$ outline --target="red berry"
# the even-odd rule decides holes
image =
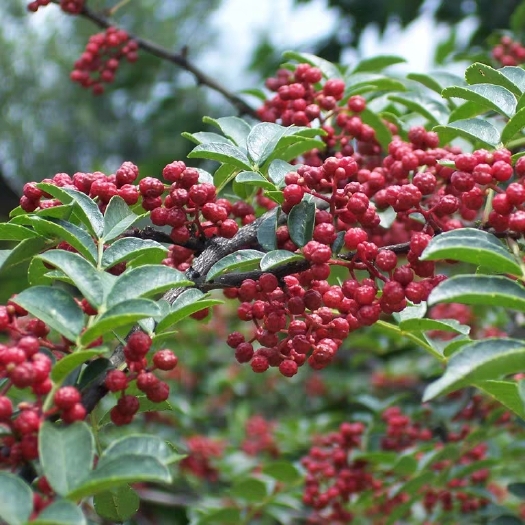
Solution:
[[[128,380],[126,375],[123,371],[119,370],[110,370],[106,376],[105,381],[105,385],[109,391],[114,392],[120,391],[126,389],[128,385]]]
[[[164,349],[156,352],[153,357],[153,363],[156,368],[167,371],[172,370],[177,366],[178,360],[177,356],[170,350]]]
[[[54,402],[57,407],[62,410],[67,410],[73,407],[75,404],[80,402],[81,398],[79,391],[75,387],[71,386],[65,386],[57,390],[54,396]]]

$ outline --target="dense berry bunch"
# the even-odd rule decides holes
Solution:
[[[338,431],[316,438],[316,442],[302,462],[307,471],[303,501],[314,509],[308,522],[313,524],[330,523],[351,523],[355,517],[352,513],[352,504],[362,493],[370,493],[374,496],[369,506],[361,512],[375,523],[380,524],[398,507],[409,501],[410,495],[396,489],[405,480],[407,476],[368,460],[362,452],[367,428],[362,422],[342,423]],[[489,471],[481,466],[477,470],[474,464],[486,458],[487,447],[484,442],[474,446],[458,445],[461,450],[458,463],[468,468],[462,476],[443,481],[443,486],[432,484],[422,486],[419,491],[428,518],[442,512],[444,520],[448,513],[457,512],[461,514],[474,512],[490,503],[486,497],[474,495],[463,489],[471,485],[488,487]],[[391,407],[382,413],[384,427],[379,444],[379,451],[391,451],[418,454],[421,458],[426,451],[440,449],[444,447],[426,426],[421,425],[402,412],[399,407]],[[438,473],[449,471],[454,464],[450,459],[438,459],[429,465],[429,470]],[[458,433],[448,433],[447,442],[462,442],[471,431],[465,424]],[[411,512],[410,507],[406,507],[405,513],[408,517]]]
[[[249,455],[256,456],[262,453],[266,453],[274,457],[279,456],[279,451],[274,433],[275,427],[275,423],[267,420],[264,417],[255,415],[247,420],[245,428],[245,437],[241,445],[242,450]]]
[[[499,44],[494,47],[492,51],[492,56],[497,62],[503,66],[516,66],[522,64],[525,60],[525,47],[519,42],[514,40],[508,36],[503,36],[500,40]]]
[[[128,62],[135,62],[138,57],[137,53],[138,45],[134,40],[130,40],[128,34],[124,31],[110,26],[105,32],[96,34],[91,36],[80,59],[75,62],[74,69],[71,74],[71,80],[78,83],[85,88],[91,89],[94,95],[101,95],[104,91],[103,83],[112,83],[121,60],[125,57]]]
[[[69,14],[76,15],[81,13],[85,3],[85,0],[60,0],[60,8],[65,12]],[[30,12],[36,12],[40,7],[44,7],[50,4],[52,0],[35,0],[30,2],[27,7]]]
[[[222,457],[224,447],[224,443],[218,440],[211,439],[200,435],[196,435],[186,439],[186,444],[188,448],[188,455],[181,461],[180,466],[181,470],[188,472],[195,476],[205,479],[211,482],[217,481],[219,477],[219,471],[213,464],[213,459]]]
[[[177,366],[178,360],[171,350],[165,349],[159,350],[154,353],[152,359],[152,364],[148,365],[146,357],[152,345],[152,340],[148,335],[142,332],[134,332],[128,339],[123,350],[127,367],[127,372],[119,370],[113,370],[108,373],[105,380],[105,385],[108,390],[120,394],[117,403],[110,412],[110,416],[113,423],[119,426],[129,424],[140,407],[140,402],[137,396],[125,393],[131,381],[136,380],[136,385],[139,390],[144,393],[147,399],[155,403],[159,403],[167,400],[169,396],[169,385],[157,377],[153,372],[156,370],[171,371]]]

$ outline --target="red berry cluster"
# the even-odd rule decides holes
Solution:
[[[219,477],[219,470],[212,464],[214,458],[218,458],[222,456],[224,448],[224,443],[218,440],[211,439],[200,435],[196,435],[186,439],[186,444],[188,448],[188,454],[180,463],[181,470],[188,472],[200,478],[213,482],[217,481]]]
[[[499,43],[493,48],[492,53],[493,58],[500,64],[503,66],[516,66],[522,64],[525,60],[525,47],[519,42],[514,40],[508,36],[502,36]]]
[[[138,58],[137,54],[138,46],[136,41],[130,39],[126,31],[110,26],[105,32],[96,34],[91,36],[81,57],[75,62],[74,69],[71,73],[70,77],[72,81],[79,83],[82,87],[91,89],[94,95],[101,95],[104,91],[104,83],[112,83],[121,60],[125,57],[128,62],[135,62]]]
[[[246,423],[245,430],[245,437],[241,445],[242,450],[247,454],[251,456],[256,456],[262,453],[266,453],[273,457],[279,456],[279,449],[275,437],[273,433],[275,429],[275,423],[267,420],[263,416],[257,415],[249,418]]]
[[[405,477],[368,461],[362,451],[366,429],[363,423],[342,423],[338,431],[316,438],[316,442],[302,462],[307,472],[303,501],[314,509],[308,523],[316,524],[327,523],[351,523],[355,517],[350,510],[354,501],[364,492],[372,492],[373,498],[369,506],[361,512],[375,523],[382,524],[393,510],[409,500],[410,494],[395,491],[400,482],[407,481]],[[434,485],[425,485],[419,490],[426,512],[430,515],[438,511],[438,507],[444,512],[458,511],[462,513],[474,512],[488,504],[488,499],[467,493],[462,489],[473,484],[486,486],[490,473],[485,467],[459,478],[452,478],[441,488]],[[391,407],[383,412],[382,417],[385,427],[380,443],[380,450],[419,454],[419,449],[424,450],[435,440],[431,431],[415,422],[397,407]],[[482,443],[472,447],[457,444],[461,448],[460,465],[471,465],[486,458],[487,446]],[[428,467],[437,473],[453,466],[452,460],[441,460]],[[460,433],[447,436],[449,441],[463,441],[470,431],[466,426]],[[432,447],[439,449],[442,445],[433,442]],[[407,516],[412,511],[407,508]]]
[[[60,8],[65,12],[69,14],[76,15],[81,13],[85,3],[85,0],[60,0]],[[36,12],[40,7],[44,7],[50,4],[52,0],[35,0],[30,2],[27,7],[30,12]]]
[[[145,394],[148,400],[157,403],[168,400],[169,394],[169,386],[154,374],[154,370],[171,371],[177,366],[178,360],[171,350],[163,349],[154,353],[152,360],[152,366],[148,366],[146,356],[152,346],[152,340],[148,335],[142,332],[134,332],[128,339],[124,348],[124,354],[128,371],[112,370],[106,375],[105,386],[112,392],[120,392],[120,396],[116,404],[110,412],[111,421],[118,426],[129,424],[141,406],[137,396],[125,393],[131,381],[136,379],[136,387]]]

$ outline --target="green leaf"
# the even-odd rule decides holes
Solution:
[[[257,231],[257,239],[262,248],[266,250],[275,250],[277,245],[276,233],[277,225],[277,216],[280,209],[276,213],[272,213],[262,221]]]
[[[111,307],[119,303],[140,297],[159,293],[175,287],[185,286],[189,286],[193,284],[183,273],[172,268],[160,265],[145,265],[125,271],[117,278],[107,298],[107,306]]]
[[[473,228],[463,228],[443,233],[434,237],[421,256],[421,260],[436,260],[449,259],[473,264],[480,266],[497,269],[498,273],[510,273],[516,275],[521,275],[521,268],[515,259],[498,238],[487,232]]]
[[[244,152],[238,147],[222,143],[210,143],[206,144],[202,144],[197,146],[188,154],[188,158],[202,158],[232,165],[244,170],[251,170],[252,167],[248,158]]]
[[[412,318],[400,322],[399,326],[401,330],[414,332],[419,331],[424,331],[437,330],[450,332],[454,332],[467,335],[470,331],[470,326],[464,325],[453,319],[433,320],[435,319],[418,319]]]
[[[215,183],[217,193],[220,193],[235,177],[238,172],[238,168],[234,166],[228,164],[224,164],[215,171],[214,177],[214,185]]]
[[[107,242],[117,237],[128,229],[133,224],[141,217],[131,211],[130,208],[121,197],[117,195],[111,198],[104,215],[104,221],[103,238],[105,242]]]
[[[468,118],[476,117],[486,112],[486,107],[482,106],[475,102],[467,101],[454,109],[449,116],[448,123],[453,122],[459,120],[470,119]]]
[[[249,156],[254,163],[259,166],[265,162],[275,150],[281,138],[289,134],[289,129],[274,123],[263,122],[255,125],[250,132],[247,139],[247,148]]]
[[[407,455],[402,455],[399,459],[394,465],[392,470],[398,475],[403,476],[411,476],[415,473],[416,469],[417,471],[418,463],[414,456]]]
[[[368,109],[366,109],[359,114],[363,122],[369,125],[374,129],[376,138],[383,148],[387,149],[389,144],[392,139],[392,135],[389,129],[385,124],[381,118],[374,112]]]
[[[404,58],[398,56],[390,55],[380,55],[370,58],[364,59],[359,62],[354,69],[352,73],[365,72],[371,72],[380,71],[392,65],[407,62]]]
[[[259,479],[252,477],[241,479],[234,483],[230,491],[232,496],[251,502],[261,502],[268,494],[267,485]]]
[[[315,219],[315,214],[316,208],[314,203],[304,200],[293,207],[288,215],[287,223],[290,237],[296,246],[302,247],[312,239]]]
[[[447,98],[452,97],[464,99],[478,104],[491,109],[510,118],[515,114],[517,101],[514,95],[507,89],[501,86],[489,84],[477,84],[472,86],[464,87],[455,86],[443,89],[442,96]]]
[[[158,460],[150,456],[144,456],[136,454],[120,455],[111,461],[108,461],[95,470],[84,480],[83,484],[68,494],[68,499],[76,500],[102,492],[113,489],[119,486],[136,482],[148,482],[171,483],[172,479],[169,470]]]
[[[285,461],[274,461],[276,462],[267,463],[263,466],[262,473],[284,483],[290,484],[294,483],[300,479],[301,475],[299,471],[291,462]]]
[[[0,519],[4,520],[9,525],[23,525],[29,517],[33,509],[33,493],[31,489],[20,477],[10,473],[4,472],[0,472],[0,485],[2,488],[0,491]]]
[[[432,125],[438,125],[449,113],[446,106],[433,99],[419,95],[406,96],[396,95],[390,95],[388,99],[403,105],[409,109],[409,110],[421,115]]]
[[[41,234],[48,237],[52,236],[59,240],[64,240],[74,248],[86,258],[92,262],[96,262],[97,258],[97,251],[96,246],[91,235],[81,228],[69,222],[59,219],[46,219],[36,216],[31,216],[31,222],[35,230]]]
[[[71,341],[75,341],[82,330],[84,326],[84,314],[71,295],[61,289],[48,286],[36,286],[27,289],[18,294],[13,301],[21,306],[37,318],[43,321],[62,335]]]
[[[93,434],[87,424],[83,422],[77,422],[64,427],[59,427],[55,424],[46,421],[42,425],[39,432],[39,455],[44,473],[55,492],[62,496],[66,496],[83,483],[88,476],[93,466],[95,447]]]
[[[104,464],[114,460],[120,456],[127,456],[136,454],[142,456],[152,456],[165,465],[170,464],[174,459],[178,460],[181,456],[174,452],[173,447],[160,437],[147,434],[135,434],[128,435],[111,442],[111,443],[102,454],[99,459],[98,468]]]
[[[440,95],[443,89],[450,86],[466,85],[465,81],[462,77],[446,72],[436,72],[432,72],[428,74],[414,73],[407,74],[408,79],[418,82]]]
[[[9,223],[2,223],[0,226],[0,240],[5,241],[20,241],[31,238],[40,237],[40,235],[34,231],[23,226],[17,224]]]
[[[503,129],[501,133],[501,141],[505,144],[511,140],[517,133],[525,128],[525,107],[517,112],[507,123]]]
[[[265,253],[255,250],[246,249],[248,250],[240,250],[224,257],[211,267],[206,276],[206,281],[210,281],[219,275],[223,273],[235,270],[245,270],[255,268],[257,267],[259,262]]]
[[[215,299],[209,299],[197,289],[190,289],[183,292],[171,306],[170,312],[160,320],[155,330],[157,334],[164,331],[173,325],[185,318],[208,307],[220,304],[223,304],[223,301]]]
[[[50,250],[37,256],[42,260],[56,267],[69,277],[91,305],[97,308],[102,304],[104,297],[104,288],[102,280],[99,273],[91,264],[78,254],[63,250],[56,249]]]
[[[205,509],[206,514],[198,518],[196,522],[192,521],[190,525],[237,525],[242,522],[241,513],[240,509],[236,508],[222,508],[218,509]]]
[[[236,176],[235,181],[240,184],[245,184],[261,188],[272,190],[276,189],[275,185],[270,182],[264,177],[258,173],[251,171],[243,171]]]
[[[97,358],[90,362],[82,371],[79,379],[77,385],[77,386],[81,391],[85,388],[104,373],[108,371],[112,366],[110,360],[106,358],[102,357],[101,358]]]
[[[276,250],[266,253],[260,262],[260,267],[262,271],[266,271],[272,268],[293,262],[298,261],[305,261],[304,256],[300,254],[296,254],[287,250]]]
[[[518,92],[517,95],[525,93],[525,70],[520,67],[510,66],[506,66],[497,70],[511,81],[514,86],[516,86]],[[513,91],[509,85],[508,90]]]
[[[152,264],[159,264],[166,256],[168,249],[156,241],[129,237],[118,239],[105,250],[102,259],[102,268],[109,268],[120,262],[125,261],[129,262],[139,257],[147,256],[147,260],[143,261]]]
[[[128,485],[123,485],[111,490],[105,491],[95,495],[93,500],[94,508],[98,515],[105,519],[119,522],[123,522],[129,519],[139,510],[140,499],[136,492]]]
[[[24,262],[30,259],[46,247],[46,239],[42,237],[36,237],[23,240],[17,246],[11,250],[0,250],[0,270],[5,270],[11,267]]]
[[[506,75],[502,69],[497,70],[485,64],[477,62],[467,68],[465,72],[465,78],[469,84],[490,84],[500,86],[506,89],[518,97],[522,94],[523,90],[511,79],[510,75]]]
[[[487,339],[474,342],[465,346],[451,356],[448,362],[444,375],[426,388],[423,398],[423,403],[438,396],[481,381],[493,380],[499,376],[515,373],[522,370],[525,356],[525,342],[518,340],[500,338],[502,339]]]
[[[77,351],[62,358],[56,363],[51,372],[51,378],[55,384],[59,384],[75,369],[82,364],[108,351],[108,347],[99,347],[95,349],[83,350]]]
[[[325,142],[315,139],[303,139],[290,145],[283,145],[283,148],[279,143],[279,148],[275,150],[268,160],[272,161],[279,159],[286,161],[290,161],[299,157],[305,153],[317,149],[324,150],[326,146]]]
[[[497,129],[488,122],[479,118],[472,118],[470,119],[460,120],[444,125],[437,125],[432,129],[440,134],[440,138],[445,142],[448,142],[454,138],[461,137],[471,142],[476,143],[478,142],[487,147],[492,148],[500,142],[500,134]]]
[[[39,514],[37,519],[30,521],[31,525],[87,525],[87,521],[80,508],[75,504],[66,500],[56,500],[47,507]]]
[[[512,483],[507,484],[507,490],[512,494],[517,497],[521,499],[525,499],[525,483],[523,482],[516,482]]]
[[[504,516],[499,516],[493,520],[489,521],[489,525],[523,525],[523,521],[517,517],[516,516],[508,515],[502,515]]]
[[[268,168],[268,174],[270,178],[273,182],[278,188],[284,187],[285,183],[284,181],[286,174],[296,171],[300,166],[294,166],[280,159],[274,159],[270,164]]]
[[[416,494],[419,489],[425,485],[429,483],[435,478],[435,474],[432,472],[427,470],[418,475],[410,478],[407,482],[396,487],[392,493],[392,497],[402,492],[410,494]]]
[[[88,328],[82,335],[80,339],[81,344],[85,346],[92,342],[100,336],[105,334],[116,328],[133,323],[141,319],[158,316],[160,313],[160,308],[155,302],[148,299],[128,299],[123,302],[117,304],[105,312],[104,314],[97,318],[95,323]]]
[[[390,91],[407,91],[407,89],[403,83],[399,80],[382,75],[373,73],[360,73],[354,74],[352,73],[346,76],[345,81],[347,88],[345,92],[345,96],[349,96],[367,91],[381,91],[385,92]]]
[[[505,381],[488,380],[474,383],[476,387],[492,397],[502,404],[517,415],[522,419],[525,420],[525,411],[524,404],[519,392],[518,384],[514,381]]]
[[[306,53],[301,53],[293,51],[285,51],[282,56],[287,60],[295,60],[300,63],[305,62],[320,69],[324,77],[328,79],[342,79],[342,74],[338,67],[334,64],[326,60],[312,54]]]
[[[46,183],[38,183],[37,187],[49,194],[58,199],[64,204],[68,204],[73,201],[76,205],[76,209],[82,221],[97,238],[100,238],[103,232],[104,218],[97,205],[92,199],[83,193],[75,190],[59,187]]]
[[[428,304],[433,305],[442,302],[446,303],[455,302],[459,302],[463,304],[476,304],[502,307],[521,311],[525,311],[525,289],[515,281],[503,276],[490,276],[478,274],[479,275],[460,275],[452,277],[441,283],[432,291],[428,299]]]
[[[510,29],[517,35],[521,34],[525,25],[525,3],[522,1],[515,7],[510,17]]]
[[[216,143],[224,143],[231,144],[231,141],[227,138],[223,136],[213,132],[200,132],[194,133],[182,132],[181,136],[190,140],[197,144]]]
[[[223,132],[225,136],[229,138],[238,146],[245,149],[246,147],[246,140],[251,130],[251,126],[245,121],[237,117],[224,117],[217,119],[213,119],[209,117],[204,117],[203,122],[216,126]]]

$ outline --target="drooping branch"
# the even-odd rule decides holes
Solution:
[[[178,53],[174,53],[151,41],[127,32],[130,38],[136,42],[139,48],[148,53],[161,59],[172,63],[191,73],[195,79],[198,85],[204,85],[213,90],[219,93],[226,99],[236,108],[240,115],[249,115],[257,119],[259,119],[255,110],[241,98],[211,77],[199,68],[188,59],[186,49]],[[99,12],[96,12],[85,5],[79,15],[89,20],[101,28],[106,29],[115,25],[110,18]],[[52,0],[54,3],[59,4],[59,0]]]

